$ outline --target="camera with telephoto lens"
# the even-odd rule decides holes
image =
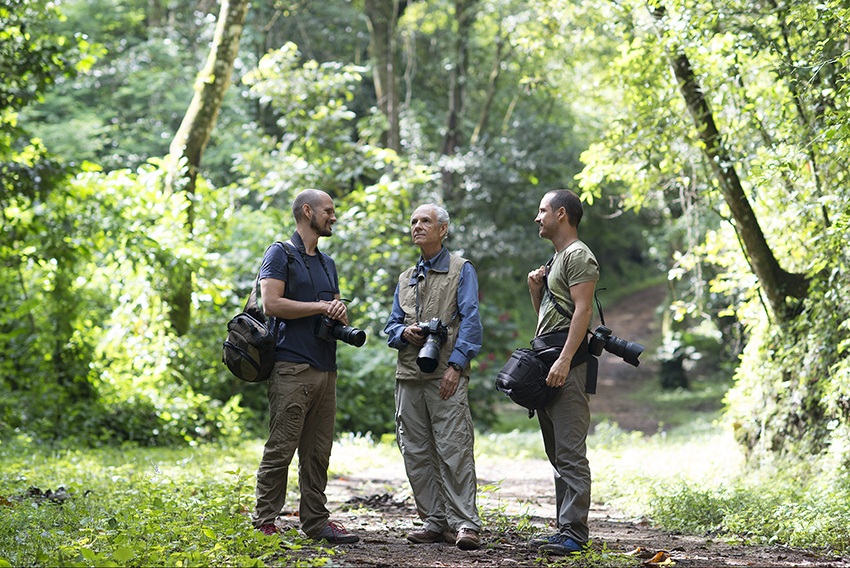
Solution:
[[[354,346],[361,347],[366,342],[366,335],[365,331],[349,326],[344,325],[339,321],[323,315],[316,322],[314,333],[320,339],[330,342],[337,339]]]
[[[431,373],[438,367],[440,349],[443,343],[447,340],[448,334],[448,327],[442,323],[440,319],[435,317],[426,322],[420,322],[416,325],[421,328],[421,334],[426,336],[425,342],[419,351],[416,362],[422,372],[427,373]]]
[[[603,348],[610,353],[620,357],[627,363],[633,366],[637,367],[639,364],[638,356],[645,350],[644,346],[634,342],[624,340],[612,335],[612,330],[600,324],[591,334],[588,350],[591,354],[598,357],[602,352]]]

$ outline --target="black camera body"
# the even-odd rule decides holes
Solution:
[[[416,362],[422,372],[431,373],[436,369],[439,363],[439,359],[440,349],[448,337],[448,327],[442,323],[440,319],[435,317],[426,322],[420,322],[415,324],[422,329],[420,333],[426,337],[424,345],[420,348]]]
[[[357,347],[361,347],[366,342],[366,335],[365,331],[349,326],[344,325],[339,321],[323,315],[316,321],[314,333],[320,339],[330,342],[337,340],[341,340],[344,342]]]
[[[603,348],[610,353],[620,357],[627,363],[636,367],[640,364],[638,358],[646,347],[637,343],[624,340],[612,335],[612,330],[603,325],[599,325],[591,334],[588,349],[591,355],[598,357],[602,352]]]

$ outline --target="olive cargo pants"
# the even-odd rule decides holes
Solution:
[[[587,362],[570,369],[566,382],[552,401],[538,415],[546,453],[554,471],[556,498],[556,512],[559,531],[581,544],[587,543],[589,538],[588,518],[591,492],[591,473],[587,457],[586,442],[590,424],[589,395],[585,393]]]

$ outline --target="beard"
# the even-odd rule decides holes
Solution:
[[[319,236],[324,237],[328,237],[332,236],[332,227],[329,221],[325,223],[324,227],[320,226],[315,217],[313,217],[310,222],[310,226]]]

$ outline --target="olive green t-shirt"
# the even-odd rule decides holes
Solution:
[[[569,317],[562,316],[557,310],[544,290],[540,306],[536,335],[569,328],[570,322],[575,309],[575,304],[570,294],[570,286],[592,281],[597,282],[600,274],[597,260],[588,247],[581,241],[577,240],[561,251],[555,254],[550,264],[548,278],[548,285],[559,304],[568,313]]]

